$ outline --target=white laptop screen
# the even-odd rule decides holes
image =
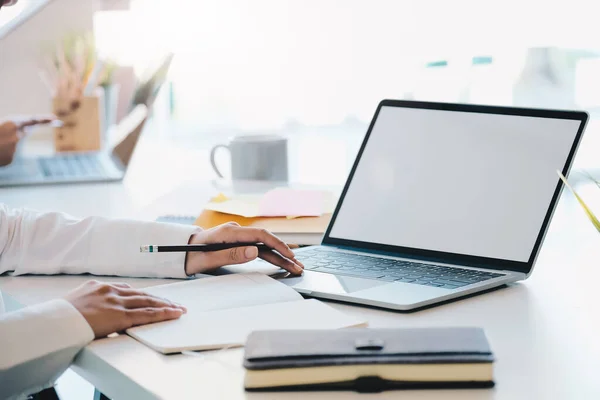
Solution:
[[[520,262],[527,262],[530,258],[559,182],[557,170],[563,171],[583,120],[415,108],[394,107],[383,105],[378,115],[329,232],[332,238]]]

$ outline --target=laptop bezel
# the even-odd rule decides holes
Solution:
[[[322,245],[340,247],[413,259],[496,270],[506,270],[528,274],[531,272],[562,190],[563,185],[558,176],[555,190],[529,258],[526,262],[453,253],[351,240],[332,237],[331,232],[337,217],[371,134],[382,107],[399,107],[464,112],[509,115],[558,119],[580,120],[580,125],[562,170],[563,175],[568,176],[571,167],[589,117],[585,111],[556,110],[480,105],[399,100],[384,99],[379,103],[359,150],[322,241]]]

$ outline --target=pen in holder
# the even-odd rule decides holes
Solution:
[[[82,151],[97,151],[101,149],[102,145],[102,128],[101,120],[103,100],[103,94],[101,89],[96,91],[93,95],[72,98],[64,97],[55,97],[53,100],[53,106],[54,114],[63,122],[63,126],[55,128],[54,134],[55,152]]]

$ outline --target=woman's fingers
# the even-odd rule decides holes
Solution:
[[[155,296],[152,295],[140,290],[130,288],[129,284],[120,283],[111,285],[116,288],[116,293],[121,300],[121,304],[126,308],[139,308],[152,307],[159,308],[164,307],[181,308],[184,312],[188,310],[183,306],[166,299]]]
[[[284,256],[290,259],[294,257],[293,251],[280,239],[265,229],[245,227],[241,227],[233,225],[229,225],[219,229],[215,230],[214,233],[215,242],[229,243],[242,242],[247,242],[262,243],[282,254]]]
[[[202,266],[205,271],[213,270],[223,266],[239,264],[245,263],[253,260],[258,257],[258,249],[254,246],[247,247],[238,247],[230,249],[212,252],[209,252],[198,254],[198,260],[202,265]]]
[[[185,312],[179,308],[163,307],[159,308],[149,307],[141,308],[131,309],[126,312],[132,326],[142,325],[170,320],[179,318]]]
[[[283,257],[275,252],[269,251],[262,251],[259,255],[260,258],[272,264],[280,267],[293,274],[298,275],[302,273],[303,269],[295,263],[288,259]]]
[[[128,309],[147,308],[176,308],[180,309],[184,312],[188,310],[183,306],[174,303],[166,299],[145,295],[137,295],[135,296],[130,296],[122,298],[122,303],[124,307]]]
[[[277,237],[265,229],[242,227],[232,227],[231,230],[236,241],[245,242],[253,242],[262,243],[281,254],[283,256],[293,262],[303,270],[304,265],[296,259],[295,254],[287,244]]]
[[[196,234],[190,239],[190,243],[261,243],[274,250],[262,258],[295,274],[300,274],[305,266],[295,258],[295,254],[288,245],[267,230],[257,228],[243,227],[233,223],[228,223]],[[187,254],[185,269],[186,273],[191,274],[208,272],[223,266],[246,263],[255,259],[259,256],[257,246],[247,246],[212,252],[191,252]]]
[[[111,285],[119,288],[130,288],[132,287],[128,284],[126,283],[122,283],[118,282],[120,283],[114,283]]]

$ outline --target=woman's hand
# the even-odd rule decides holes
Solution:
[[[14,157],[19,139],[19,128],[15,122],[9,121],[8,122],[0,123],[0,166],[4,166],[10,164]]]
[[[0,166],[5,166],[10,164],[13,160],[15,152],[23,130],[28,127],[42,124],[46,124],[53,121],[53,118],[38,118],[40,119],[31,118],[26,120],[16,122],[12,121],[0,122]]]
[[[226,250],[211,252],[188,252],[186,259],[185,270],[188,275],[211,272],[223,266],[246,263],[259,257],[296,275],[300,275],[305,267],[295,258],[295,255],[288,245],[269,232],[263,229],[244,227],[232,222],[193,234],[188,244],[230,243],[243,242],[263,243],[274,250],[259,252],[255,246],[233,248]]]
[[[92,329],[96,338],[101,338],[115,332],[120,332],[133,326],[146,324],[179,318],[186,311],[185,307],[172,303],[167,300],[150,295],[139,290],[133,289],[127,284],[121,283],[109,284],[96,281],[89,281],[67,295],[66,299],[82,314]]]

